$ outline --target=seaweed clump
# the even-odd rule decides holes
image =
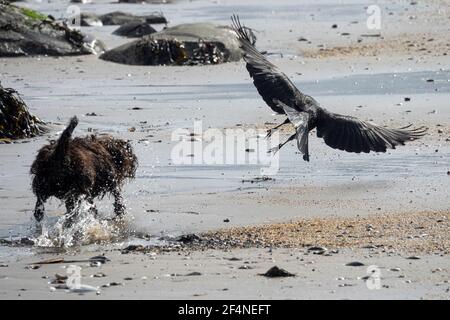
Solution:
[[[20,97],[16,90],[9,88],[3,88],[0,84],[0,141],[4,142],[8,142],[13,139],[17,139],[34,137],[40,134],[42,134],[48,131],[47,127],[43,121],[30,113],[26,104]]]

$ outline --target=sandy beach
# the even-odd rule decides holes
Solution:
[[[450,105],[450,23],[450,1],[375,1],[382,10],[381,30],[369,30],[366,25],[368,1],[264,1],[177,1],[167,4],[121,4],[94,0],[92,4],[80,4],[81,10],[98,14],[118,10],[142,14],[162,11],[172,25],[188,22],[208,21],[228,25],[234,12],[257,33],[257,49],[268,52],[268,58],[290,77],[299,89],[315,98],[327,109],[392,127],[409,125],[429,127],[427,136],[385,153],[351,154],[329,148],[312,133],[310,137],[311,162],[304,162],[294,141],[281,150],[277,174],[262,178],[260,165],[232,164],[175,164],[170,153],[177,143],[171,137],[176,129],[194,130],[194,123],[200,121],[204,130],[211,128],[267,129],[283,121],[284,117],[272,113],[256,91],[242,61],[208,66],[132,66],[103,61],[96,56],[0,58],[0,80],[3,86],[17,89],[33,114],[51,124],[52,131],[44,136],[0,144],[0,299],[449,299],[450,295]],[[74,134],[107,133],[130,140],[140,162],[136,178],[125,186],[124,195],[128,213],[120,226],[108,220],[78,225],[76,230],[60,230],[56,228],[65,209],[56,198],[48,203],[44,231],[36,230],[33,216],[35,198],[31,190],[29,169],[38,149],[50,139],[55,139],[73,114],[81,120]],[[72,293],[55,274],[66,276],[69,266],[81,266],[81,282],[96,289]],[[82,27],[82,31],[96,36],[112,48],[129,40],[111,34],[113,26]],[[69,1],[29,1],[18,3],[58,17],[65,11]],[[270,278],[260,275],[275,265],[292,273],[294,277]],[[102,217],[112,216],[112,200],[106,197],[97,205]],[[380,281],[376,288],[369,286],[373,269]],[[104,263],[92,263],[89,258],[103,255],[109,259]],[[196,234],[194,241],[176,241],[179,236]],[[81,230],[85,236],[81,241],[74,241],[75,232]],[[38,264],[49,259],[61,259],[52,264]]]

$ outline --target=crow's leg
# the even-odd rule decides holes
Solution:
[[[273,148],[268,151],[268,153],[274,153],[274,154],[280,150],[283,146],[294,139],[295,139],[296,135],[296,133],[291,136],[284,142]]]
[[[284,122],[278,125],[271,129],[267,130],[267,133],[266,138],[272,137],[271,136],[273,133],[274,132],[284,125],[288,124],[289,123],[290,123],[289,119],[287,117]]]

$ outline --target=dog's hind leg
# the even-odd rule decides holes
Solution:
[[[114,211],[117,216],[122,216],[125,212],[125,206],[123,203],[123,199],[121,194],[119,190],[117,190],[117,189],[113,191],[113,195],[115,199],[114,204]]]
[[[46,200],[46,198],[37,196],[37,199],[35,207],[34,216],[37,222],[39,222],[43,219],[45,211],[44,204]]]

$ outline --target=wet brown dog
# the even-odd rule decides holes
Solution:
[[[108,193],[114,195],[114,210],[117,215],[123,215],[125,207],[122,200],[121,189],[126,179],[134,178],[137,165],[137,159],[130,144],[123,140],[114,138],[108,135],[79,137],[71,138],[72,134],[79,121],[73,116],[68,126],[63,132],[58,140],[41,148],[31,168],[31,174],[34,175],[32,183],[32,189],[37,198],[34,215],[37,221],[41,221],[44,215],[44,204],[48,198],[53,196],[65,202],[67,214],[71,213],[79,201],[84,197],[92,205],[94,198],[103,197]]]

